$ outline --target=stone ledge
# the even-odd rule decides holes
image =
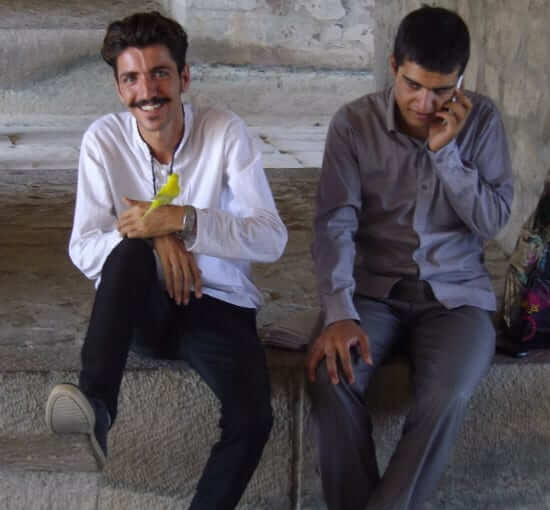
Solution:
[[[70,435],[58,436],[49,434],[47,435],[27,435],[11,437],[0,436],[0,471],[24,471],[67,472],[98,472],[98,466],[87,437],[83,435]]]
[[[19,116],[12,118],[4,116],[0,118],[0,169],[11,170],[77,170],[81,139],[85,130],[94,119],[88,116],[37,116]],[[281,119],[274,117],[251,116],[249,127],[255,146],[262,152],[264,167],[285,169],[306,168],[317,168],[321,165],[328,120],[316,119],[296,119],[287,126],[280,126]]]
[[[516,510],[522,501],[538,509],[550,489],[545,477],[550,465],[547,428],[550,411],[544,383],[550,371],[549,364],[501,364],[496,362],[472,399],[452,463],[428,508],[454,510],[466,508],[486,510],[488,502],[502,510]],[[102,488],[122,492],[131,500],[140,500],[140,494],[149,494],[148,498],[188,502],[209,446],[217,437],[216,422],[219,410],[211,393],[195,374],[181,369],[181,365],[173,363],[171,368],[129,370],[125,375],[121,396],[119,420],[110,437],[110,457],[102,479]],[[294,496],[303,502],[301,508],[322,508],[316,449],[310,405],[299,368],[305,355],[270,351],[269,355],[273,381],[273,402],[276,420],[275,428],[259,468],[240,509],[297,509],[290,502]],[[369,392],[378,458],[381,468],[386,465],[400,433],[409,402],[408,371],[403,363],[395,362],[384,366],[375,378]],[[20,439],[33,433],[33,427],[43,427],[43,406],[49,387],[60,380],[74,380],[76,373],[0,373],[1,393],[19,401],[17,410],[1,402],[0,436],[12,440],[15,430],[22,430]],[[34,465],[19,457],[11,463],[32,470],[44,464]],[[529,473],[529,485],[521,485],[518,472]],[[1,440],[0,451],[7,442]]]

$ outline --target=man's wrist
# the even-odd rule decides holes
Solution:
[[[197,218],[196,211],[194,207],[190,205],[184,205],[183,208],[183,214],[181,224],[181,228],[176,233],[176,235],[180,240],[188,242],[196,237],[197,227]]]

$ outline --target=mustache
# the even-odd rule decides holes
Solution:
[[[136,108],[140,108],[144,106],[152,106],[164,104],[170,102],[170,99],[164,97],[156,96],[150,99],[132,102],[129,107]]]

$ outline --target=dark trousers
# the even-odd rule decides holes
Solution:
[[[121,381],[129,350],[133,348],[155,358],[168,359],[183,359],[201,376],[221,402],[221,438],[214,446],[200,480],[191,506],[191,510],[234,509],[258,463],[272,426],[273,419],[270,401],[270,387],[264,351],[257,335],[254,309],[242,308],[205,295],[200,299],[192,298],[187,306],[178,306],[161,287],[158,281],[153,250],[147,243],[138,239],[124,239],[111,253],[105,262],[82,352],[82,370],[80,376],[80,386],[85,395],[104,400],[114,422],[117,412],[117,404]]]
[[[361,326],[368,335],[374,366],[366,365],[353,347],[352,360],[356,381],[351,385],[340,372],[340,384],[331,384],[325,361],[319,366],[316,383],[311,385],[312,410],[317,426],[323,488],[328,510],[419,510],[432,492],[441,476],[449,459],[470,398],[491,363],[495,348],[495,334],[489,313],[469,305],[449,310],[436,301],[428,284],[421,281],[404,281],[395,285],[389,298],[376,300],[356,295],[354,301],[361,319]],[[413,402],[405,422],[402,436],[384,473],[380,475],[377,463],[366,391],[372,375],[378,366],[396,349],[407,353],[412,365]]]

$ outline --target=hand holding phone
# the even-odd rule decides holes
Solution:
[[[451,98],[442,106],[441,110],[435,113],[437,120],[430,125],[428,135],[428,146],[430,150],[435,152],[447,144],[456,137],[464,125],[472,107],[471,101],[462,91],[463,79],[463,75],[460,75],[457,81],[454,92]],[[456,97],[460,94],[460,100]],[[456,92],[460,89],[460,93]]]
[[[461,89],[464,77],[464,75],[460,75],[457,82],[455,89],[455,92],[457,89]],[[452,102],[456,102],[456,92],[451,99]]]

